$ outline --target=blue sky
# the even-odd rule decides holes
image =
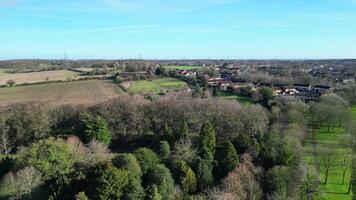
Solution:
[[[290,59],[319,58],[356,58],[356,0],[176,0],[0,0],[0,59],[27,58],[63,58],[66,53],[69,58],[103,58],[107,59],[136,58],[157,59],[190,59],[207,58],[216,59]]]

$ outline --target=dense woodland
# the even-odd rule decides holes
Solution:
[[[266,108],[258,104],[243,106],[236,102],[214,99],[183,97],[162,97],[151,101],[138,96],[123,96],[116,100],[91,107],[78,107],[66,106],[52,107],[40,104],[14,105],[2,109],[0,122],[1,138],[0,145],[3,156],[1,163],[2,191],[6,190],[12,199],[170,199],[300,199],[312,194],[319,181],[306,170],[301,155],[301,146],[308,133],[305,128],[310,117],[320,126],[324,123],[331,128],[346,123],[353,124],[345,112],[350,103],[334,93],[323,97],[320,102],[307,105],[302,102],[279,99],[270,99],[274,106]]]
[[[259,92],[259,97],[251,104],[243,105],[235,101],[222,100],[216,95],[206,95],[206,83],[202,75],[214,73],[207,67],[197,73],[197,77],[193,79],[181,77],[174,71],[156,69],[155,76],[168,76],[181,78],[194,88],[192,95],[164,95],[153,98],[149,98],[138,95],[121,94],[118,99],[92,106],[74,106],[68,105],[56,106],[34,102],[30,104],[16,104],[0,108],[0,195],[7,199],[72,199],[83,200],[87,199],[164,200],[168,199],[249,200],[264,200],[309,199],[317,192],[320,184],[328,182],[328,175],[334,155],[326,149],[321,149],[319,159],[315,168],[307,167],[303,158],[302,146],[311,133],[309,127],[326,127],[330,131],[338,127],[345,127],[349,137],[344,144],[352,147],[355,155],[356,120],[351,117],[349,107],[356,104],[356,88],[354,84],[337,86],[334,93],[328,93],[322,96],[319,101],[307,103],[295,99],[275,97],[271,89],[263,87]],[[150,69],[155,63],[137,61],[129,63],[117,61],[77,61],[71,65],[95,67],[116,67],[127,72]],[[277,70],[279,74],[267,75],[260,71],[251,70],[239,77],[248,79],[265,77],[275,80],[279,77],[297,77],[289,70]],[[62,67],[69,64],[63,61],[32,61],[37,65],[28,71],[53,70],[56,65]],[[316,65],[316,61],[293,62],[289,61],[268,61],[277,65],[284,64],[305,66]],[[14,61],[9,63],[15,65],[13,72],[24,72],[22,68],[26,62]],[[351,179],[349,192],[356,194],[355,169]],[[198,61],[212,66],[230,64],[222,61]],[[356,168],[356,159],[352,158],[352,163],[344,166],[346,170],[350,167]],[[185,64],[180,61],[159,61],[163,64]],[[238,61],[257,65],[264,61]],[[354,61],[344,60],[343,64],[347,66]],[[314,77],[308,76],[312,81],[321,82]],[[319,173],[323,173],[324,179],[320,180]],[[9,66],[5,62],[0,65]],[[342,61],[327,61],[332,63]]]

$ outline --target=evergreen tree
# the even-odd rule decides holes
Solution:
[[[158,186],[154,184],[150,186],[148,192],[148,198],[146,199],[151,200],[162,200],[162,196],[159,192],[157,187]]]
[[[235,149],[232,143],[231,142],[228,142],[224,143],[217,157],[219,163],[219,167],[220,177],[221,178],[225,177],[228,173],[234,170],[237,166],[239,162],[239,158]]]
[[[143,174],[146,174],[148,170],[149,170],[159,163],[160,161],[160,159],[157,154],[150,149],[146,148],[140,148],[136,150],[135,149],[134,154],[138,161],[142,170]]]
[[[160,155],[162,159],[162,160],[166,160],[169,159],[170,155],[170,146],[168,142],[166,141],[161,141],[160,144]]]
[[[160,66],[160,67],[156,69],[155,74],[160,76],[164,76],[166,71],[166,69],[164,67]]]
[[[191,193],[196,191],[196,187],[197,183],[196,176],[194,172],[189,166],[186,162],[182,161],[180,163],[180,183],[183,191],[187,193]]]
[[[199,84],[196,84],[193,90],[192,97],[195,98],[200,98],[202,95],[202,90]]]
[[[213,155],[215,154],[216,138],[215,131],[211,123],[209,122],[205,122],[201,129],[200,134],[200,148],[202,149],[206,147],[209,151],[210,150]]]
[[[186,121],[184,120],[181,125],[179,132],[179,139],[184,140],[188,140],[189,138],[189,129]]]
[[[214,156],[213,154],[209,148],[205,146],[203,146],[202,148],[201,146],[200,153],[200,157],[205,160],[206,160],[207,164],[210,166],[212,166],[214,162]]]
[[[101,142],[105,144],[110,144],[111,140],[111,134],[109,130],[108,124],[105,119],[100,116],[94,117],[93,117],[89,115],[85,115],[81,118],[84,123],[84,132],[85,136],[84,137],[87,142],[94,140]]]
[[[234,143],[236,146],[236,150],[240,153],[245,153],[254,143],[253,139],[250,135],[246,134],[240,133],[234,141]]]
[[[168,141],[171,144],[173,144],[175,139],[173,132],[173,130],[169,127],[167,123],[165,123],[163,127],[163,132],[162,134],[164,139]]]
[[[99,199],[106,200],[119,199],[123,196],[124,190],[124,188],[128,185],[129,181],[129,173],[125,170],[116,168],[112,166],[109,166],[109,168],[103,172],[103,173],[98,179],[96,190],[96,194],[97,194]]]
[[[213,182],[212,168],[210,164],[210,161],[208,161],[204,159],[198,158],[197,161],[196,168],[195,172],[196,170],[197,185],[199,190],[202,191],[211,185]]]
[[[130,173],[129,175],[129,181],[128,185],[124,188],[122,199],[129,200],[139,200],[144,199],[145,193],[144,189],[142,186],[141,181],[141,177],[137,178],[130,176]]]
[[[213,90],[213,96],[217,97],[220,96],[220,92],[218,88],[216,87],[214,87]]]
[[[126,186],[124,190],[123,199],[132,200],[136,200],[143,199],[144,195],[144,190],[141,183],[142,170],[136,158],[133,154],[119,154],[113,161],[113,162],[115,166],[128,171],[129,173],[129,182],[127,186]]]
[[[162,199],[168,200],[172,199],[174,187],[174,181],[170,172],[168,168],[161,164],[158,164],[153,167],[148,171],[147,176],[148,184],[146,185],[151,185],[155,184],[157,187],[159,192],[162,196]]]
[[[60,139],[56,139],[50,138],[50,139],[38,141],[39,142],[34,143],[19,154],[19,160],[24,164],[28,166],[32,166],[41,171],[46,179],[55,178],[61,175],[67,174],[73,171],[75,162],[74,157],[67,144],[64,140]]]
[[[84,192],[79,192],[76,196],[76,200],[89,200],[89,199]]]
[[[120,154],[116,156],[113,160],[113,163],[115,167],[120,168],[127,170],[130,174],[132,176],[137,177],[141,177],[142,173],[142,171],[138,161],[134,155],[130,153],[126,154]]]

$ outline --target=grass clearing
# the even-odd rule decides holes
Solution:
[[[108,82],[101,80],[90,80],[88,81],[80,81],[70,82],[54,83],[37,85],[25,86],[21,86],[9,88],[0,88],[0,106],[4,106],[16,103],[35,102],[47,102],[51,104],[58,105],[68,104],[79,105],[91,105],[107,101],[111,99],[116,98],[119,96],[120,89],[116,86]]]
[[[73,68],[73,70],[80,72],[90,72],[96,70],[94,68],[84,67],[80,68]]]
[[[187,83],[184,82],[178,79],[170,78],[164,78],[160,79],[147,80],[131,81],[123,84],[128,90],[128,92],[134,94],[151,93],[155,93],[157,94],[163,91],[165,92],[180,90],[188,87]]]
[[[319,175],[320,181],[319,192],[314,197],[314,199],[319,200],[352,200],[352,194],[347,194],[349,188],[349,184],[351,176],[351,166],[347,170],[344,184],[342,184],[342,167],[344,158],[345,152],[352,153],[351,149],[345,144],[348,141],[344,138],[346,136],[344,127],[335,127],[335,129],[330,128],[330,133],[327,127],[321,127],[316,130],[316,137],[315,137],[317,145],[316,146],[317,149],[331,149],[334,153],[335,157],[333,160],[333,166],[330,170],[329,176],[327,184],[324,184],[325,177],[323,171],[324,170],[322,165],[320,165],[320,171]],[[303,148],[304,152],[304,160],[307,165],[312,166],[313,164],[313,142],[310,134]],[[355,119],[356,117],[356,105],[351,110]],[[350,158],[348,158],[350,164],[351,162]]]
[[[32,83],[48,81],[56,81],[61,80],[63,81],[68,79],[69,78],[74,78],[80,74],[78,73],[67,70],[54,70],[52,71],[31,72],[29,73],[16,73],[12,74],[3,72],[5,71],[0,72],[0,85],[5,85],[7,81],[11,79],[15,81],[17,83],[15,84]]]
[[[220,95],[221,98],[227,100],[235,100],[245,105],[249,105],[253,103],[251,98],[244,96],[237,95],[226,92],[221,92]]]
[[[200,66],[164,66],[165,69],[169,69],[174,70],[172,69],[181,70],[190,70],[201,69],[204,67]]]

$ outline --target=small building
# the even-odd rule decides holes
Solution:
[[[351,78],[347,79],[343,79],[342,83],[345,84],[350,84],[355,83],[355,79],[354,78]]]
[[[309,92],[311,88],[311,86],[310,85],[302,84],[295,84],[293,85],[294,89],[295,89],[300,92]]]
[[[188,77],[196,76],[196,72],[195,72],[188,70],[180,70],[178,73],[181,75]]]
[[[330,86],[317,85],[313,87],[312,88],[312,92],[317,93],[323,94],[332,89]]]

